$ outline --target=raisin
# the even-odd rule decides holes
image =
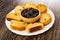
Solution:
[[[21,14],[23,17],[30,18],[36,17],[39,13],[39,11],[38,10],[33,8],[28,8],[30,9],[26,9],[22,10]]]

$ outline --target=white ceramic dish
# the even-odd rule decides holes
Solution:
[[[14,30],[10,28],[10,21],[6,20],[5,21],[7,28],[14,33],[21,35],[28,36],[36,35],[39,34],[43,33],[48,30],[53,26],[55,19],[54,13],[49,9],[47,7],[47,12],[51,15],[52,19],[52,21],[41,30],[31,33],[27,33],[24,29],[24,31],[20,31]],[[15,11],[13,10],[12,10],[11,13]]]

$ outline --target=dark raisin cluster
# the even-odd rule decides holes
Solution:
[[[33,8],[28,8],[30,9],[26,9],[22,10],[21,14],[23,17],[30,18],[36,17],[39,13],[39,11],[38,10]]]

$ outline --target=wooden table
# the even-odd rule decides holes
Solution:
[[[0,0],[0,40],[60,40],[60,10],[59,12],[60,8],[59,7],[53,8],[55,7],[48,7],[54,12],[56,19],[55,24],[54,24],[52,28],[51,28],[46,32],[45,33],[34,36],[29,36],[31,37],[19,35],[13,33],[9,30],[7,28],[5,24],[5,18],[6,14],[12,10],[13,8],[14,10],[14,7],[19,3],[17,1],[11,0]],[[59,4],[59,6],[60,6],[60,5]],[[57,10],[57,8],[58,8],[58,9]]]

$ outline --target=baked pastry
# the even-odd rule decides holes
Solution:
[[[23,10],[23,7],[18,5],[18,6],[15,7],[14,11],[16,15],[20,15],[21,10]]]
[[[20,30],[20,31],[24,30],[27,24],[23,22],[14,20],[11,20],[10,27],[12,29],[16,30]]]
[[[37,21],[40,17],[40,15],[39,10],[32,8],[27,8],[23,10],[22,11],[20,15],[21,19],[25,22],[28,22],[29,23]]]
[[[21,16],[18,16],[13,13],[9,13],[6,15],[6,19],[10,21],[11,20],[21,20],[20,17]]]
[[[40,22],[44,24],[45,25],[49,24],[51,22],[51,18],[50,14],[46,13],[42,13],[44,14],[41,14]]]
[[[25,31],[29,33],[34,32],[40,30],[44,28],[44,25],[41,23],[35,23],[33,24],[28,24],[25,29],[27,30]]]
[[[47,9],[46,5],[42,4],[38,4],[37,7],[38,11],[39,9],[41,13],[48,11],[47,10]]]
[[[30,7],[35,8],[36,8],[36,5],[32,3],[27,3],[23,5],[23,8],[32,8]]]
[[[51,18],[50,14],[46,13],[47,9],[46,5],[42,4],[38,4],[37,7],[35,4],[31,3],[27,3],[21,6],[17,5],[15,8],[13,13],[9,13],[6,15],[6,19],[10,21],[10,28],[14,30],[18,30],[20,31],[27,30],[25,31],[29,33],[33,32],[43,29],[45,25],[49,24],[51,22]]]

